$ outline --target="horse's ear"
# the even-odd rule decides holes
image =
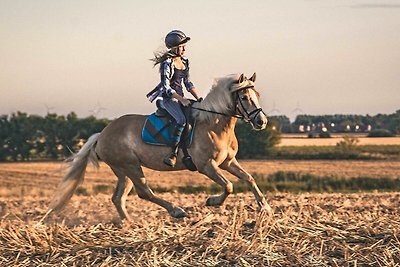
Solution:
[[[256,74],[254,71],[253,75],[249,78],[250,81],[255,82],[256,78]]]
[[[245,79],[245,78],[244,74],[241,74],[237,82],[238,83],[242,83]]]

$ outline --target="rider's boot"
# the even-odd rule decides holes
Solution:
[[[184,125],[180,125],[178,123],[175,127],[173,137],[172,151],[170,153],[165,159],[164,157],[164,164],[169,165],[167,166],[174,167],[175,166],[178,152],[179,148],[179,144],[183,130],[184,130]]]

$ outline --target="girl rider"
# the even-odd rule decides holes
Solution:
[[[154,66],[160,63],[160,71],[161,81],[154,90],[150,92],[147,96],[152,103],[156,99],[161,101],[161,105],[176,121],[173,137],[172,152],[162,161],[169,166],[174,167],[176,163],[176,159],[182,132],[186,124],[186,119],[181,107],[190,105],[190,101],[184,97],[182,82],[188,91],[193,95],[197,101],[201,101],[195,88],[189,77],[189,60],[184,55],[186,48],[186,43],[191,39],[179,30],[173,30],[166,35],[165,40],[165,44],[168,49],[165,53],[155,53]]]

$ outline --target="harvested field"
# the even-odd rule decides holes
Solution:
[[[0,244],[2,248],[0,255],[0,265],[31,266],[83,266],[236,266],[360,266],[364,265],[385,266],[396,266],[400,261],[400,214],[400,193],[340,194],[304,194],[300,195],[284,194],[269,195],[268,199],[275,211],[273,217],[257,212],[251,194],[239,194],[231,196],[221,208],[211,208],[203,206],[207,195],[183,195],[164,193],[163,197],[183,206],[190,214],[190,218],[180,219],[173,219],[161,208],[132,196],[128,201],[128,212],[133,216],[133,223],[129,225],[120,225],[115,211],[107,195],[99,195],[95,197],[74,197],[67,209],[60,215],[49,218],[44,225],[34,225],[46,211],[47,199],[29,198],[22,200],[10,199],[1,201]]]
[[[348,178],[361,177],[359,176],[380,178],[384,177],[391,178],[400,178],[400,161],[393,160],[371,161],[352,161],[316,160],[311,161],[297,160],[247,160],[241,162],[242,166],[251,173],[256,173],[262,175],[267,175],[275,173],[279,171],[288,172],[294,172],[324,176],[335,176]],[[61,162],[44,162],[42,163],[0,163],[0,196],[19,196],[27,194],[37,196],[50,196],[61,179],[66,169],[66,165]],[[214,183],[211,180],[196,172],[185,171],[177,172],[160,172],[144,169],[145,174],[151,186],[157,188],[168,188],[172,185],[177,186],[196,185],[210,185]],[[82,186],[90,192],[94,187],[103,185],[114,186],[117,179],[107,165],[102,163],[100,169],[89,166]],[[230,180],[236,181],[237,179],[226,173]]]
[[[131,224],[121,223],[111,200],[111,192],[99,192],[93,194],[96,185],[114,185],[116,179],[104,163],[98,171],[90,166],[82,187],[87,188],[87,196],[76,194],[61,214],[53,214],[41,224],[37,224],[46,212],[50,197],[66,167],[59,162],[47,163],[0,163],[0,266],[179,266],[361,266],[366,265],[399,266],[400,256],[400,193],[379,193],[327,194],[307,193],[301,194],[267,193],[266,198],[275,211],[272,216],[258,212],[253,195],[249,193],[232,194],[220,208],[205,207],[206,194],[158,193],[161,197],[183,207],[189,214],[189,218],[173,219],[161,207],[140,199],[134,194],[129,196],[127,203],[128,212],[133,220]],[[241,161],[244,167],[254,173],[269,174],[279,171],[287,172],[312,173],[318,175],[335,175],[351,178],[361,176],[398,178],[400,174],[400,161],[256,161]],[[212,182],[201,175],[186,171],[180,172],[160,173],[146,169],[145,172],[152,187],[167,187],[173,185],[211,184]]]
[[[307,136],[301,135],[283,135],[281,141],[278,146],[335,146],[339,142],[343,140],[343,135],[335,135],[330,138],[307,138]],[[400,145],[400,137],[377,137],[371,138],[363,136],[356,136],[359,141],[358,145]]]

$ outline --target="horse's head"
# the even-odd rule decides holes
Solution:
[[[242,73],[237,81],[232,84],[230,88],[230,92],[234,95],[235,107],[237,115],[242,116],[245,121],[250,122],[254,129],[259,130],[265,129],[267,125],[267,117],[260,106],[259,101],[260,96],[258,92],[255,88],[256,73],[254,73],[251,78],[247,79]]]

